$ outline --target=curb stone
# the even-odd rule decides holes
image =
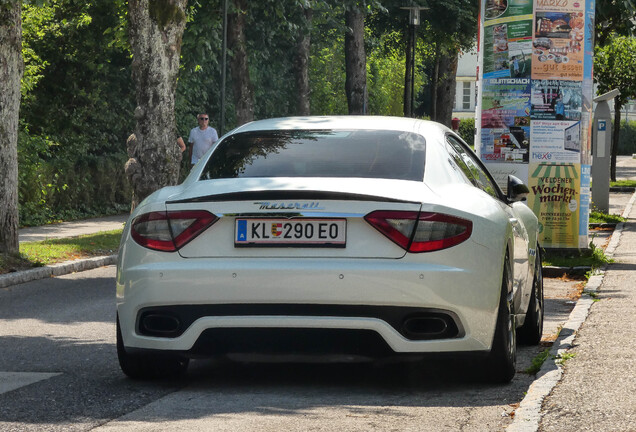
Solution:
[[[14,285],[54,276],[59,276],[71,273],[94,269],[95,268],[116,264],[117,258],[117,254],[113,255],[89,258],[69,261],[19,272],[11,273],[0,275],[0,288],[5,288]]]
[[[537,378],[530,386],[524,398],[515,412],[514,421],[506,428],[506,432],[537,432],[542,417],[541,410],[544,399],[549,395],[560,380],[563,373],[560,357],[572,347],[574,340],[580,327],[586,319],[594,300],[589,294],[597,292],[602,284],[607,264],[596,274],[590,277],[584,289],[584,296],[580,297],[552,347],[549,352],[549,359],[545,361],[537,374]],[[617,225],[605,252],[607,256],[612,257],[619,243],[624,226],[623,221]],[[627,218],[636,202],[636,193],[634,193],[622,214],[623,218]]]

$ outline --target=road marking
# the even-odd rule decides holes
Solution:
[[[61,374],[62,373],[40,373],[18,372],[0,372],[0,394],[2,394],[37,382],[42,381]]]

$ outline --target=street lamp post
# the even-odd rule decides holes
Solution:
[[[410,6],[408,7],[401,7],[401,9],[409,11],[409,38],[410,58],[407,58],[407,62],[410,62],[410,71],[407,67],[407,73],[410,72],[409,80],[408,84],[409,88],[405,92],[405,96],[411,100],[404,100],[405,110],[405,116],[414,117],[414,83],[416,36],[416,30],[420,23],[420,11],[430,9],[426,7],[416,6]]]

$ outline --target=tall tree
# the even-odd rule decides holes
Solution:
[[[249,72],[247,46],[245,31],[246,22],[245,17],[248,7],[246,0],[233,0],[234,11],[228,15],[228,47],[231,52],[230,63],[231,76],[236,112],[237,126],[254,120],[254,94]]]
[[[475,0],[430,0],[426,3],[430,8],[422,14],[423,24],[419,30],[420,34],[425,44],[433,48],[425,58],[425,67],[429,76],[428,89],[424,93],[428,95],[428,99],[423,104],[431,119],[450,126],[451,122],[453,102],[455,95],[455,78],[460,50],[470,48],[475,42],[477,30],[477,16],[479,1]]]
[[[0,254],[10,254],[17,253],[19,249],[18,234],[18,179],[17,146],[18,124],[20,97],[20,83],[23,71],[23,62],[21,52],[22,39],[21,22],[21,2],[17,0],[0,0]]]
[[[619,89],[621,94],[614,98],[614,119],[611,152],[611,180],[616,182],[616,158],[618,151],[618,143],[620,132],[621,109],[628,99],[636,98],[636,38],[623,36],[612,35],[605,46],[597,46],[595,51],[594,70],[594,78],[598,85],[598,92],[602,94],[613,89]]]
[[[296,82],[297,97],[296,104],[296,114],[305,116],[310,115],[310,94],[309,71],[309,65],[311,38],[311,27],[313,11],[310,7],[303,7],[303,11],[305,20],[305,26],[301,26],[301,30],[296,42],[296,53],[294,57],[294,74]]]
[[[181,154],[176,144],[177,135],[175,121],[175,95],[179,66],[182,37],[186,22],[186,12],[187,0],[130,0],[129,5],[130,29],[130,41],[133,54],[132,73],[136,86],[137,106],[134,113],[136,122],[135,133],[128,139],[127,146],[130,159],[126,164],[126,172],[133,188],[133,207],[151,193],[164,186],[177,184]]]
[[[345,14],[346,33],[345,34],[345,54],[346,76],[345,88],[348,102],[349,114],[365,114],[368,100],[366,77],[366,53],[364,44],[365,24],[365,12],[366,7],[364,1],[357,1],[346,7]]]
[[[458,55],[459,51],[456,48],[449,51],[443,48],[436,50],[436,54],[433,62],[432,93],[431,98],[431,110],[430,115],[432,120],[437,121],[451,128],[451,120],[456,90],[456,77],[458,62]]]

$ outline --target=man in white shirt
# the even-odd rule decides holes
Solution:
[[[191,144],[190,151],[191,164],[194,165],[218,139],[217,131],[212,127],[209,126],[209,116],[205,112],[197,116],[199,126],[192,129],[189,136],[188,142]]]

